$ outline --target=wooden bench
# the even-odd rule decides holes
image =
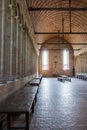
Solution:
[[[37,86],[33,86],[33,87],[29,85],[25,87],[24,90],[28,92],[29,90],[29,93],[34,94],[35,94],[35,103],[37,100],[37,95],[39,87]]]
[[[10,96],[4,101],[0,104],[0,113],[2,114],[6,114],[7,116],[7,130],[16,129],[22,129],[29,130],[29,120],[31,111],[33,114],[34,110],[34,106],[36,101],[37,95],[37,93],[38,87],[25,87],[23,88],[20,90],[19,90]],[[25,115],[25,119],[26,125],[22,127],[23,126],[18,126],[16,127],[12,126],[11,117],[15,116],[16,115],[18,114],[20,115],[23,114]]]
[[[39,86],[40,82],[40,79],[34,79],[30,81],[30,85],[37,86]]]
[[[61,77],[58,77],[57,79],[62,82],[65,82],[65,79]]]
[[[71,82],[71,78],[69,77],[68,77],[64,80]]]
[[[36,86],[37,90],[37,94],[39,90],[39,86],[35,85],[37,86],[33,85],[29,85],[31,84],[30,83],[26,84],[25,88],[26,87],[30,87],[35,88]],[[30,91],[31,91],[31,90],[30,89]]]
[[[65,81],[67,81],[71,82],[71,78],[65,75],[61,75],[61,77],[65,79]]]
[[[41,83],[42,78],[42,75],[35,75],[37,76],[33,79],[39,79]]]
[[[75,77],[79,79],[85,80],[86,82],[87,78],[87,73],[76,73],[76,76]]]
[[[60,81],[64,82],[67,81],[71,82],[71,78],[65,75],[60,75],[57,79]]]

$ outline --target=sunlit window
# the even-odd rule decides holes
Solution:
[[[49,55],[47,50],[43,50],[45,51],[42,51],[42,70],[48,70],[49,66]]]
[[[64,50],[63,53],[63,70],[68,70],[69,68],[69,51],[68,50]]]

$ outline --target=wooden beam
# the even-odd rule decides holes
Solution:
[[[60,51],[65,49],[63,48],[64,49],[55,48],[53,49],[47,49],[47,50],[51,51],[55,50],[59,50]],[[69,49],[69,51],[80,51],[80,49]],[[44,50],[46,49],[44,48],[43,49],[39,49],[39,51]]]
[[[80,35],[83,34],[87,34],[87,32],[35,32],[36,35],[41,35],[54,34],[52,35],[57,34],[69,34],[70,35],[75,34],[76,36],[76,34]]]
[[[28,10],[31,11],[87,11],[87,7],[81,8],[70,7],[68,8],[64,7],[54,8],[41,8],[37,7],[39,8],[28,7]]]
[[[50,42],[46,43],[37,43],[37,45],[48,44],[52,45],[52,44],[56,45],[57,44],[62,45],[60,44],[65,44],[78,45],[87,45],[87,43],[63,43],[53,42]]]

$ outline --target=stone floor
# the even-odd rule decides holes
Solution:
[[[87,130],[87,81],[84,81],[77,79],[72,78],[72,82],[68,82],[68,81],[65,82],[61,82],[56,79],[58,78],[43,78],[41,82],[37,99],[37,102],[35,106],[35,111],[32,117],[30,124],[30,130]],[[23,123],[23,120],[22,121]]]
[[[83,81],[78,79],[72,79],[72,82],[67,82],[63,83],[59,81],[55,78],[43,78],[42,82],[41,82],[39,91],[38,95],[38,99],[35,107],[35,111],[32,118],[30,125],[30,130],[87,130],[87,81]]]

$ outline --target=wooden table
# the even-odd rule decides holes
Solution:
[[[22,129],[29,130],[29,118],[31,110],[33,114],[34,110],[34,107],[36,100],[37,93],[38,87],[26,87],[24,88],[20,90],[19,90],[10,96],[4,101],[0,104],[0,113],[4,114],[3,113],[7,115],[7,130],[16,129]],[[25,114],[25,118],[26,126],[22,127],[21,126],[17,127],[12,127],[11,124],[11,116],[14,116],[16,114]]]

